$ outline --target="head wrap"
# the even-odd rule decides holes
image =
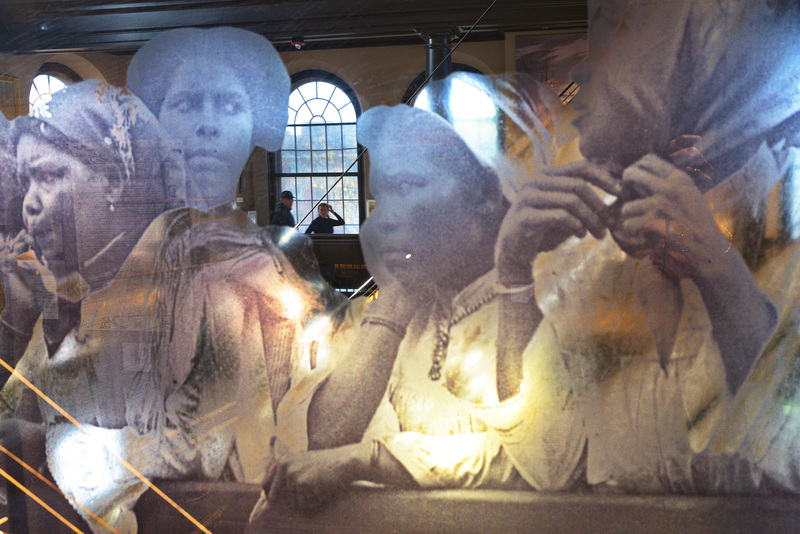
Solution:
[[[237,28],[223,27],[209,29],[183,28],[163,32],[144,45],[134,56],[128,68],[126,86],[133,92],[158,116],[163,102],[176,74],[182,65],[215,64],[228,66],[249,94],[253,113],[253,144],[271,151],[278,150],[282,143],[288,118],[289,76],[278,53],[267,39],[257,34]]]
[[[576,158],[577,131],[571,124],[572,112],[550,88],[526,74],[515,73],[493,76],[463,72],[458,72],[422,91],[421,95],[432,94],[421,102],[427,108],[433,108],[433,94],[446,103],[439,108],[452,123],[453,127],[483,164],[494,169],[498,175],[504,196],[511,201],[515,201],[522,186],[544,167],[557,165]],[[491,107],[491,114],[485,112],[481,117],[487,124],[489,130],[474,128],[474,107],[486,108]],[[458,114],[467,116],[468,120],[460,122]],[[457,101],[461,109],[454,109]],[[414,104],[419,107],[421,98]]]
[[[476,196],[497,197],[500,193],[498,180],[494,170],[478,159],[466,142],[445,119],[431,112],[402,104],[393,107],[379,106],[369,109],[358,118],[357,133],[359,143],[368,148],[373,168],[378,161],[382,167],[403,169],[408,161],[413,161],[430,176],[439,176],[443,169],[450,169],[455,175],[463,178],[465,186],[477,191]]]
[[[46,141],[83,162],[94,171],[103,173],[110,181],[125,184],[121,202],[156,204],[158,213],[182,205],[185,201],[185,178],[181,155],[170,147],[157,120],[138,98],[128,91],[94,80],[73,84],[54,94],[51,101],[36,110],[34,116],[17,118],[14,122],[14,140],[18,141],[23,134],[27,133]]]
[[[589,0],[589,63],[592,67],[590,84],[605,84],[610,94],[609,113],[626,114],[624,131],[615,131],[609,125],[609,136],[618,136],[619,144],[635,156],[664,152],[669,141],[683,134],[700,135],[702,140],[698,148],[718,170],[718,176],[725,177],[740,167],[758,148],[762,142],[782,130],[794,128],[800,108],[800,8],[785,0],[681,0],[670,2],[654,0]],[[613,69],[604,64],[611,56],[636,67]]]

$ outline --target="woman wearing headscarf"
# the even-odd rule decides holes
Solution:
[[[329,374],[304,391],[298,386],[279,408],[279,423],[295,420],[295,433],[279,433],[277,447],[285,454],[268,472],[265,482],[266,499],[312,509],[356,479],[409,487],[438,488],[496,488],[555,490],[571,487],[579,476],[584,440],[581,420],[573,414],[565,369],[557,353],[535,359],[524,350],[531,334],[518,307],[528,308],[529,289],[505,286],[493,261],[494,242],[507,207],[495,167],[479,159],[448,122],[429,111],[404,106],[378,107],[367,111],[359,118],[358,141],[370,151],[372,189],[378,206],[363,227],[361,237],[368,266],[382,289],[376,302],[353,303],[330,337],[322,340],[318,351],[335,364]],[[504,369],[497,363],[503,350],[523,353],[520,368]],[[256,532],[269,522],[268,507],[257,510],[250,530]],[[353,411],[370,423],[363,440],[355,428]],[[383,340],[364,358],[364,335]],[[347,414],[330,405],[332,395],[348,401]],[[319,437],[336,433],[335,438],[324,443]],[[511,332],[512,327],[529,337],[523,339]],[[377,402],[388,379],[384,400]],[[538,113],[546,115],[544,103]]]
[[[183,28],[161,33],[144,45],[134,56],[128,68],[126,87],[137,95],[157,117],[175,145],[183,152],[187,170],[188,205],[203,210],[233,202],[242,170],[255,146],[274,151],[280,148],[285,132],[288,114],[289,76],[277,52],[268,40],[257,34],[237,28],[222,27],[209,29]]]
[[[789,488],[796,469],[786,462],[777,470],[763,458],[781,432],[763,433],[768,417],[753,427],[752,412],[781,412],[776,396],[782,388],[796,337],[794,260],[796,248],[777,243],[754,275],[727,239],[730,219],[717,222],[711,211],[717,191],[701,195],[741,169],[758,204],[784,170],[800,107],[798,87],[797,7],[787,2],[590,2],[589,57],[575,75],[582,89],[573,102],[582,152],[589,162],[539,172],[512,207],[500,239],[499,255],[516,261],[516,283],[535,281],[541,328],[553,331],[554,338],[534,350],[564,354],[587,431],[587,479],[596,488],[614,491],[657,492],[743,492],[764,489],[763,474]],[[610,234],[599,241],[584,234],[601,226]],[[736,235],[733,242],[766,242]],[[585,188],[587,181],[603,192]]]
[[[301,278],[268,235],[249,225],[247,215],[221,217],[187,208],[163,212],[181,198],[176,193],[183,184],[183,158],[173,150],[153,115],[132,93],[97,82],[82,82],[57,93],[41,116],[16,119],[14,129],[20,180],[25,184],[24,217],[51,298],[44,303],[43,327],[30,342],[42,367],[32,381],[56,406],[40,401],[46,431],[47,463],[54,480],[94,531],[136,532],[132,508],[151,477],[256,480],[268,461],[274,406],[289,387],[289,376],[298,365],[297,341],[303,320],[323,305],[313,284]]]

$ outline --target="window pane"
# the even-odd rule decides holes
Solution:
[[[312,151],[312,172],[318,172],[322,173],[324,172],[328,172],[327,163],[327,151],[321,150],[323,151]]]
[[[311,133],[311,145],[312,149],[317,150],[324,150],[327,148],[326,131],[326,127],[323,125],[316,125],[310,127]]]
[[[294,192],[295,196],[299,199],[311,199],[311,178],[307,177],[298,177],[296,180],[296,191]]]
[[[312,198],[316,200],[321,199],[325,194],[327,189],[326,184],[325,178],[313,178],[312,189]]]
[[[323,116],[325,109],[329,104],[327,100],[316,99],[311,101],[307,102],[308,107],[313,115],[314,116]]]
[[[342,122],[355,122],[357,118],[354,107],[351,102],[347,104],[347,105],[340,109],[340,111],[342,118]]]
[[[311,148],[310,135],[310,126],[297,126],[295,134],[296,135],[297,149],[302,150],[307,150]]]
[[[354,148],[357,146],[356,129],[356,124],[347,124],[342,126],[342,146],[345,148]]]
[[[281,172],[289,173],[293,173],[297,172],[296,160],[295,158],[296,156],[294,151],[285,150],[281,152]]]
[[[333,150],[342,148],[342,126],[338,125],[327,126],[327,148]]]
[[[346,94],[340,89],[336,88],[330,100],[337,109],[340,109],[349,104],[350,104],[350,100]]]
[[[308,151],[297,151],[297,167],[296,172],[304,173],[307,172],[312,172],[311,163],[311,153]]]
[[[308,124],[311,120],[313,116],[311,111],[305,103],[298,111],[295,120],[295,124]]]
[[[282,150],[292,150],[296,147],[294,145],[295,141],[295,137],[294,128],[290,126],[286,128],[286,133],[285,133],[282,145]]]
[[[357,155],[357,150],[353,149],[343,150],[344,167],[346,168],[356,161]],[[351,170],[352,171],[356,170],[356,166],[354,165]]]
[[[313,99],[317,97],[316,84],[315,82],[304,84],[297,88],[303,99],[306,102]]]
[[[336,172],[340,173],[343,172],[342,157],[341,151],[328,150],[327,153],[328,163],[327,161],[328,168],[328,172]]]
[[[331,100],[332,95],[339,89],[336,86],[330,83],[326,82],[317,82],[317,94],[318,98],[327,100]]]
[[[346,176],[343,180],[343,193],[345,198],[352,199],[358,199],[358,182],[357,177],[351,176]]]

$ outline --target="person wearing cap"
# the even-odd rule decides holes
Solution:
[[[359,118],[358,141],[370,151],[371,185],[378,206],[362,227],[361,239],[367,266],[381,288],[377,301],[352,303],[335,331],[319,342],[319,353],[327,354],[329,374],[320,368],[306,388],[300,383],[293,398],[279,408],[278,463],[267,472],[264,501],[281,500],[299,508],[314,508],[350,481],[361,479],[407,487],[440,488],[502,488],[556,490],[572,486],[583,451],[582,422],[572,414],[568,392],[566,372],[557,353],[538,358],[523,357],[525,381],[520,380],[523,369],[496,369],[498,351],[523,351],[528,341],[501,327],[525,318],[530,290],[504,287],[493,265],[495,240],[507,209],[495,169],[478,159],[449,123],[429,111],[404,106],[371,108]],[[269,523],[266,508],[256,512],[252,532]],[[524,324],[515,329],[528,334]]]
[[[287,189],[281,192],[279,202],[276,204],[271,222],[271,226],[278,226],[295,227],[295,220],[291,210],[293,205],[294,199],[293,193]]]

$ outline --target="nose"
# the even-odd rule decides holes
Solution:
[[[25,195],[23,201],[23,218],[25,226],[30,229],[36,218],[37,218],[42,214],[43,208],[43,204],[36,184],[32,183]]]
[[[199,136],[204,137],[215,137],[219,136],[219,119],[215,109],[211,98],[206,98],[203,103],[202,109],[199,118],[195,133]]]

